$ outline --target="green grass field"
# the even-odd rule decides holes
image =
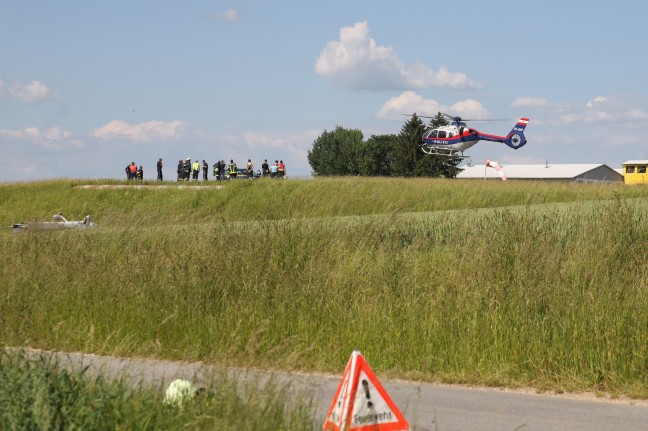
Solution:
[[[342,373],[351,351],[358,348],[381,376],[562,391],[596,391],[648,399],[648,188],[570,183],[498,182],[419,179],[327,178],[311,180],[226,182],[224,189],[79,189],[83,181],[71,180],[0,185],[0,226],[25,221],[48,221],[59,210],[72,220],[90,214],[99,227],[94,230],[14,233],[5,228],[0,243],[0,338],[3,345],[105,354],[205,361],[211,363]]]

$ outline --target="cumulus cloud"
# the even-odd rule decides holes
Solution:
[[[451,115],[458,115],[464,117],[469,117],[475,119],[485,119],[489,115],[486,109],[477,101],[473,99],[468,99],[460,101],[448,106],[431,99],[425,99],[420,95],[412,91],[405,91],[398,96],[390,98],[375,115],[380,118],[396,119],[402,118],[402,114],[409,114],[414,113],[425,116],[434,116],[439,112],[445,112]]]
[[[638,109],[629,109],[625,114],[625,118],[633,120],[647,120],[648,118],[648,113],[645,112]]]
[[[63,130],[59,127],[54,127],[49,129],[41,130],[35,127],[30,127],[24,129],[18,130],[0,129],[0,139],[11,143],[24,142],[36,144],[44,149],[53,150],[60,150],[86,147],[82,141],[73,138],[69,132]]]
[[[8,84],[0,80],[0,96],[5,96],[29,104],[37,103],[58,98],[57,97],[57,93],[46,85],[39,81],[34,81],[25,84],[20,82],[16,82]]]
[[[605,97],[601,96],[598,96],[593,99],[587,102],[586,105],[587,108],[592,108],[598,105],[606,104],[605,103],[609,100]]]
[[[436,101],[429,99],[425,99],[420,95],[413,91],[405,91],[398,96],[390,98],[375,115],[380,118],[398,119],[403,114],[417,113],[418,115],[432,116],[445,108]]]
[[[212,18],[217,20],[231,22],[238,20],[239,16],[239,13],[237,9],[232,8],[223,12],[211,15]]]
[[[548,106],[548,102],[545,98],[525,97],[521,97],[514,100],[511,104],[511,106],[516,107],[543,107]]]
[[[481,86],[469,79],[465,73],[448,71],[444,66],[435,71],[423,63],[417,63],[410,67],[405,66],[392,47],[380,46],[371,38],[368,23],[364,21],[340,29],[340,40],[328,42],[315,63],[315,70],[317,74],[330,79],[344,86],[354,90],[361,89],[376,90],[397,89],[401,90],[434,87],[467,88],[477,88]]]
[[[182,131],[189,125],[185,122],[177,120],[169,122],[153,121],[131,125],[124,121],[118,120],[114,120],[109,123],[93,131],[91,135],[104,140],[123,139],[133,142],[144,143],[171,140],[179,137]]]
[[[621,100],[612,99],[602,96],[597,96],[583,104],[564,108],[558,117],[559,122],[569,124],[578,122],[595,123],[627,121],[643,121],[648,120],[648,113],[640,109],[630,106],[625,102]]]
[[[489,115],[488,111],[484,108],[480,102],[473,99],[469,99],[457,102],[450,106],[450,113],[458,114],[462,117],[466,118],[479,119],[487,119]]]

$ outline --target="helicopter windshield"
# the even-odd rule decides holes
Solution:
[[[427,138],[436,138],[437,136],[438,130],[436,129],[434,129],[424,134],[424,137]]]

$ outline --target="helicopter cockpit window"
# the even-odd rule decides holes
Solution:
[[[441,129],[438,133],[438,138],[446,138],[446,131],[442,130]]]
[[[634,173],[635,171],[635,166],[626,166],[626,173]]]
[[[646,165],[639,165],[637,169],[637,173],[641,174],[645,174],[646,172]]]
[[[436,138],[437,136],[437,130],[430,130],[426,135],[427,138]]]

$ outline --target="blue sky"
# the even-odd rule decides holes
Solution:
[[[439,110],[467,118],[507,118],[511,123],[470,123],[486,133],[506,134],[519,117],[528,115],[527,146],[515,151],[499,143],[482,142],[467,151],[475,164],[489,158],[500,163],[605,163],[616,169],[627,159],[648,158],[648,84],[646,2],[621,0],[614,2],[415,1],[383,2],[359,0],[312,2],[291,0],[207,1],[200,0],[22,1],[2,0],[0,23],[0,181],[22,181],[63,177],[86,178],[123,178],[123,167],[131,161],[144,166],[145,178],[154,179],[157,158],[165,159],[165,177],[173,178],[178,159],[235,160],[241,166],[250,157],[259,168],[264,158],[285,160],[289,176],[309,176],[310,170],[306,156],[316,136],[337,126],[360,129],[366,138],[375,134],[398,133],[406,120],[400,113],[436,114]]]

